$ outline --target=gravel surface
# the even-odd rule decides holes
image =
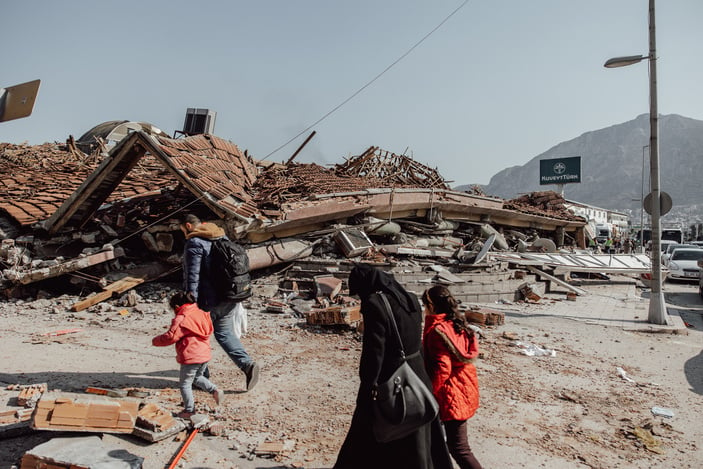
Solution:
[[[506,313],[505,325],[482,328],[481,357],[477,362],[482,406],[469,424],[471,445],[485,468],[582,468],[703,467],[703,427],[700,423],[703,412],[703,307],[694,284],[666,284],[667,301],[676,302],[690,328],[678,334],[629,331],[622,327],[570,319],[581,303],[564,300],[564,294],[549,294],[537,304],[516,303],[487,305]],[[249,306],[248,330],[242,340],[249,353],[263,365],[259,383],[251,392],[244,392],[244,376],[228,359],[213,339],[212,381],[226,391],[224,403],[217,409],[211,396],[196,390],[197,409],[214,423],[212,432],[198,433],[185,452],[179,468],[330,468],[349,426],[358,384],[357,367],[361,348],[360,333],[344,328],[311,327],[293,314],[264,312],[261,298],[275,293],[276,278],[257,285],[257,294]],[[151,347],[151,338],[165,330],[172,316],[164,301],[176,286],[168,284],[147,284],[127,295],[80,312],[69,311],[78,298],[68,295],[24,301],[0,301],[0,394],[2,406],[12,408],[17,392],[5,388],[12,384],[47,383],[49,388],[78,393],[90,386],[112,388],[138,388],[150,394],[146,399],[174,412],[181,410],[174,348]],[[133,436],[102,434],[105,445],[123,448],[144,458],[144,469],[165,468],[183,443],[172,437],[152,444]],[[27,450],[54,437],[78,435],[64,432],[33,432],[0,441],[0,467],[13,467]],[[616,288],[603,283],[581,286],[605,300],[627,289],[630,294],[642,294],[632,281]],[[253,451],[266,441],[281,443],[285,451],[275,456],[255,456]],[[655,406],[674,413],[671,419],[653,414]],[[81,329],[76,332],[53,336],[41,334],[68,329]],[[541,356],[527,356],[527,350],[547,353]]]

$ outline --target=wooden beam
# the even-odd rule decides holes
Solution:
[[[128,290],[144,282],[145,278],[126,277],[126,278],[117,281],[105,288],[105,290],[76,303],[71,308],[71,310],[76,312],[81,311],[89,307],[106,300],[112,298],[113,294],[117,293],[118,294]]]
[[[110,299],[115,294],[122,293],[143,283],[155,280],[171,273],[181,268],[180,265],[176,267],[168,267],[158,263],[154,263],[138,267],[130,271],[131,275],[128,274],[105,287],[103,291],[96,294],[74,304],[71,308],[72,311],[80,311],[103,301]]]
[[[547,279],[554,282],[563,287],[581,296],[585,296],[587,293],[586,291],[577,287],[571,285],[551,275],[536,268],[537,267],[527,265],[526,268],[532,272],[539,276]]]

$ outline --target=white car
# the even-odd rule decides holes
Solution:
[[[662,253],[666,252],[667,247],[674,244],[680,244],[675,241],[671,240],[661,240],[660,243],[660,248]],[[650,244],[650,251],[651,249],[651,239],[648,243]]]
[[[697,261],[703,260],[703,249],[695,248],[678,248],[673,251],[668,262],[668,268],[667,279],[686,279],[697,280],[700,276],[700,268]]]
[[[673,251],[674,250],[680,248],[701,248],[691,244],[682,244],[676,243],[674,244],[669,244],[664,248],[662,250],[661,259],[661,263],[666,267]]]

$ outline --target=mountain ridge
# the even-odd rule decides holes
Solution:
[[[573,139],[559,143],[525,163],[504,169],[495,174],[486,185],[475,184],[458,186],[456,190],[465,190],[472,186],[478,186],[488,195],[511,199],[525,193],[543,190],[557,190],[557,185],[539,185],[539,161],[545,159],[581,156],[581,183],[564,185],[564,198],[616,211],[639,211],[643,180],[645,197],[649,192],[649,155],[648,150],[650,131],[649,114],[643,114],[630,121],[596,130],[588,131]],[[676,208],[689,207],[703,211],[703,185],[700,180],[703,175],[703,122],[675,114],[659,116],[660,189],[670,195]]]

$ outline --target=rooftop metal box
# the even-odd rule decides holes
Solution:
[[[209,134],[214,134],[215,122],[217,113],[208,109],[194,108],[188,108],[186,114],[185,120],[182,133],[186,135]]]

